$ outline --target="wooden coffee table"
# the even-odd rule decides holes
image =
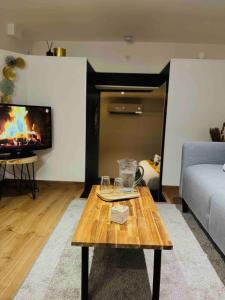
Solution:
[[[88,255],[90,246],[99,247],[130,248],[154,249],[154,261],[153,280],[152,299],[159,299],[160,289],[161,257],[161,253],[163,249],[169,250],[173,247],[162,220],[152,197],[147,187],[138,187],[140,194],[139,198],[124,201],[114,202],[105,202],[96,195],[96,192],[99,188],[99,186],[93,186],[84,209],[78,225],[72,239],[71,245],[76,246],[82,246],[82,264],[81,287],[81,300],[88,299]],[[127,222],[122,225],[110,222],[111,210],[112,206],[119,204],[129,206],[129,217]]]

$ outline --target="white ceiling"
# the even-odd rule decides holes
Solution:
[[[113,0],[4,0],[0,0],[0,18],[4,18],[9,22],[13,22],[23,29],[24,34],[35,40],[58,40],[101,41],[122,41],[124,35],[129,34],[133,35],[136,41],[181,42],[206,43],[225,43],[225,0]]]

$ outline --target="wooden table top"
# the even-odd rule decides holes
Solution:
[[[0,159],[0,164],[12,165],[16,165],[27,164],[36,162],[38,158],[37,155],[35,155],[31,156],[22,158]]]
[[[139,198],[124,201],[114,202],[106,202],[100,199],[96,194],[96,190],[98,190],[100,186],[93,186],[82,214],[79,223],[73,236],[71,244],[75,246],[106,246],[118,248],[138,248],[161,249],[172,249],[172,244],[168,235],[164,224],[162,220],[152,197],[147,187],[138,187],[140,194]],[[129,216],[127,222],[122,225],[111,222],[111,207],[120,204],[129,206]]]

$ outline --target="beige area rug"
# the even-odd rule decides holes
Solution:
[[[174,245],[174,250],[170,251],[163,251],[162,261],[161,284],[161,290],[160,299],[165,300],[213,300],[225,299],[225,290],[224,286],[209,260],[206,254],[201,247],[195,237],[179,210],[173,204],[158,204],[158,206]],[[65,300],[80,299],[80,282],[81,260],[81,252],[79,247],[71,247],[70,243],[72,234],[81,214],[85,201],[80,199],[78,200],[73,200],[50,238],[25,281],[14,299],[19,300]],[[109,300],[114,299],[151,299],[151,294],[152,273],[153,265],[153,250],[138,250],[122,249],[90,248],[90,275],[89,279],[91,299],[105,299]]]

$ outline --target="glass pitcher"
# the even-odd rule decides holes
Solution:
[[[131,192],[133,191],[135,186],[140,183],[142,179],[144,174],[144,170],[142,166],[138,165],[136,160],[132,159],[120,159],[119,161],[118,159],[119,169],[119,178],[120,176],[123,180],[123,186],[124,186],[123,190],[126,192]],[[136,172],[139,168],[141,173],[140,177],[135,181]]]

